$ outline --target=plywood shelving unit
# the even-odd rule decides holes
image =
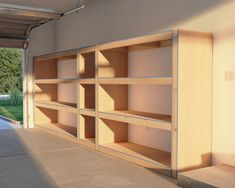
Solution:
[[[35,85],[43,85],[40,93],[48,93],[47,100],[35,100],[36,110],[42,109],[53,113],[45,113],[47,118],[52,119],[56,116],[55,110],[66,111],[77,115],[78,140],[80,144],[143,166],[148,169],[152,169],[176,177],[178,172],[210,165],[211,161],[211,112],[212,78],[212,35],[207,33],[177,30],[131,39],[93,46],[79,49],[77,69],[77,104],[66,103],[57,100],[55,90],[56,85],[68,83],[76,83],[76,78],[56,78],[56,64],[51,59],[44,62],[50,68],[43,72],[43,76],[36,76]],[[56,124],[49,121],[51,131]],[[72,131],[62,128],[67,133]]]
[[[66,93],[62,93],[61,90],[67,89],[74,92],[70,93],[73,94],[73,98],[77,98],[76,90],[77,86],[77,50],[71,50],[62,52],[48,55],[39,56],[34,58],[34,92],[35,126],[49,132],[57,135],[62,136],[73,141],[77,141],[77,127],[76,123],[77,115],[77,101],[69,99],[70,97],[65,98],[63,95],[67,95]],[[62,120],[63,116],[69,117]],[[65,65],[68,69],[63,69]],[[72,122],[69,118],[74,119]]]

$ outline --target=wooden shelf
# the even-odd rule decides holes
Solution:
[[[85,146],[89,147],[93,149],[96,149],[95,140],[95,138],[82,138],[84,139],[80,139],[79,143]]]
[[[48,132],[55,135],[68,139],[72,141],[77,142],[77,128],[62,124],[58,123],[47,123],[45,124],[36,124],[36,127]]]
[[[113,143],[102,145],[99,146],[99,150],[101,151],[121,158],[144,166],[148,168],[155,169],[165,170],[170,171],[171,161],[171,154],[168,152],[163,151],[133,143],[127,142],[122,142],[118,143]]]
[[[158,77],[154,78],[100,78],[98,82],[100,83],[98,84],[125,84],[123,85],[130,84],[144,84],[144,85],[148,84],[165,85],[171,85],[172,81],[173,80],[169,77]]]
[[[84,79],[86,78],[83,78],[79,80],[80,82],[80,84],[95,84],[95,78],[90,78]]]
[[[128,110],[125,110],[121,111],[115,111],[103,112],[99,112],[99,117],[102,118],[117,121],[134,124],[137,125],[145,126],[149,127],[156,128],[164,130],[171,131],[171,116],[145,112],[135,111]]]
[[[74,49],[65,51],[59,52],[57,52],[52,54],[48,54],[35,57],[34,60],[35,61],[46,61],[56,59],[72,59],[77,57],[77,49]]]
[[[78,80],[75,78],[66,78],[64,79],[38,79],[33,82],[36,84],[53,84],[68,83],[74,83]]]
[[[80,114],[83,115],[95,117],[95,109],[90,108],[86,108],[84,109],[80,109]]]
[[[77,113],[77,105],[72,103],[54,102],[56,101],[36,101],[35,104],[37,107],[41,107],[51,109],[62,111],[65,111],[73,113]]]

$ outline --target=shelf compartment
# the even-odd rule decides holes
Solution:
[[[150,127],[164,130],[169,131],[171,131],[171,116],[167,115],[158,114],[154,113],[143,112],[128,110],[124,110],[120,111],[116,111],[104,112],[99,112],[99,117],[101,118],[118,121],[128,123],[134,124],[142,126]]]
[[[84,109],[80,109],[80,114],[83,115],[95,117],[95,113],[96,115],[95,109],[91,108],[86,108]]]
[[[130,139],[129,134],[128,124],[123,122],[103,119],[101,118],[99,121],[99,145],[98,147],[100,151],[110,154],[129,161],[143,166],[147,168],[160,171],[164,173],[170,173],[171,165],[171,153],[169,152],[163,151],[155,148],[134,143]]]
[[[42,130],[46,131],[54,135],[56,135],[67,139],[74,142],[77,142],[77,128],[66,125],[59,123],[47,123],[43,124],[36,124],[36,127],[41,129]]]
[[[79,99],[80,109],[95,109],[95,85],[93,84],[80,84],[79,91],[80,95]]]
[[[79,58],[79,78],[84,79],[91,78],[95,78],[95,74],[96,70],[95,63],[96,62],[95,57],[95,51],[90,51],[92,52],[82,53],[80,51]]]
[[[35,104],[35,106],[45,108],[62,111],[65,111],[73,113],[77,113],[77,105],[73,103],[56,102],[54,101],[36,101]]]
[[[148,84],[165,85],[171,85],[172,83],[172,79],[169,77],[160,77],[156,78],[99,78],[98,82],[100,83],[98,84],[121,84],[125,85],[130,84],[142,84],[146,85]]]
[[[93,78],[89,78],[85,79],[80,79],[79,82],[80,80],[80,84],[95,84],[95,79]]]
[[[38,79],[33,82],[36,84],[53,84],[68,83],[74,83],[78,80],[75,78],[66,78],[64,79]]]
[[[81,144],[89,147],[94,149],[96,148],[95,143],[96,132],[95,123],[95,117],[88,116],[84,115],[80,115],[80,126],[79,130],[80,138],[79,136],[80,144]]]

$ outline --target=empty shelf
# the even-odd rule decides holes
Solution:
[[[64,79],[39,79],[35,80],[35,83],[38,84],[52,84],[67,83],[72,83],[77,81],[77,79],[75,78],[66,78]]]
[[[69,111],[67,112],[77,113],[77,105],[73,103],[65,103],[61,102],[49,101],[37,101],[36,103],[35,101],[35,105],[38,107],[41,107],[51,109],[58,110]]]
[[[156,128],[164,130],[171,131],[171,116],[167,115],[158,114],[145,112],[135,111],[128,110],[124,110],[122,111],[115,111],[103,112],[99,112],[99,117],[101,118],[113,120],[122,122],[129,123],[137,125],[146,126],[154,128]]]
[[[169,77],[159,77],[157,78],[100,78],[99,80],[99,84],[120,84],[125,85],[130,84],[141,84],[148,85],[152,84],[161,85],[171,85],[172,81],[173,80]]]
[[[168,152],[163,151],[133,143],[127,142],[121,142],[119,143],[112,143],[99,146],[100,150],[106,153],[112,154],[116,156],[138,164],[140,164],[148,168],[158,168],[163,169],[170,170],[171,162],[171,154]]]
[[[60,136],[64,138],[69,139],[69,140],[77,142],[77,128],[75,127],[70,126],[58,123],[48,123],[44,124],[37,124],[36,127],[48,132],[55,135]]]
[[[86,108],[84,109],[80,109],[80,114],[83,115],[91,116],[95,117],[95,109],[90,108]]]
[[[80,84],[95,84],[95,78],[85,78],[87,79],[83,78],[81,79],[80,80]]]

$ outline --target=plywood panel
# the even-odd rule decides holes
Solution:
[[[179,31],[178,68],[178,141],[178,167],[180,171],[195,168],[203,167],[211,164],[211,124],[212,102],[212,38],[211,34],[185,31]]]
[[[99,110],[102,111],[119,110],[123,110],[127,109],[128,99],[127,100],[128,92],[128,87],[125,85],[100,85],[99,88]]]
[[[103,119],[100,119],[99,122],[99,144],[104,144],[118,142],[126,142],[128,138],[127,139],[128,133],[128,124],[120,122]]]
[[[101,51],[98,52],[98,67],[99,65],[98,72],[98,77],[103,78],[123,77],[127,77],[128,76],[127,71],[127,48],[119,48],[117,49],[113,49],[109,50]]]
[[[57,101],[57,85],[55,84],[51,85],[53,84],[34,84],[34,100],[37,101]]]
[[[53,60],[47,60],[49,61],[37,62],[35,60],[34,65],[34,78],[37,79],[53,79],[57,78],[57,61]]]

